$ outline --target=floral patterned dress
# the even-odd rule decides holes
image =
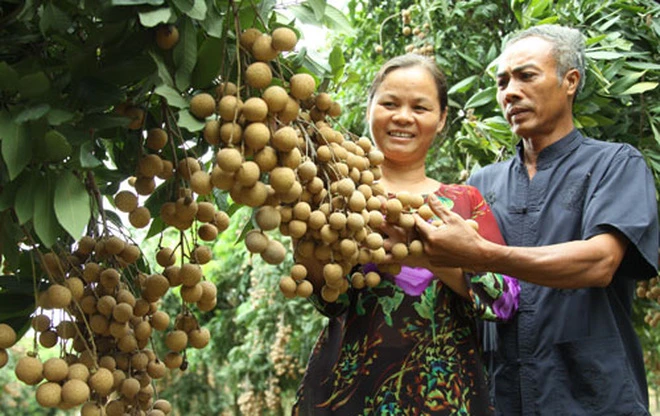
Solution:
[[[398,276],[381,273],[381,283],[375,288],[349,289],[336,303],[325,303],[318,298],[312,299],[318,310],[330,318],[328,325],[320,335],[312,352],[293,410],[293,415],[465,415],[476,416],[492,414],[493,410],[489,397],[478,329],[478,319],[507,320],[516,312],[519,290],[517,281],[506,276],[491,273],[466,275],[471,300],[460,297],[425,269],[404,267]],[[442,185],[436,193],[441,200],[461,216],[477,220],[481,234],[486,238],[499,243],[503,242],[493,215],[476,188],[462,185]],[[375,265],[364,265],[365,270],[375,269]]]

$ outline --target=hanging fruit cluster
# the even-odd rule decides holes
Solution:
[[[638,282],[636,291],[638,298],[648,299],[656,303],[655,307],[647,309],[644,321],[652,327],[656,327],[660,322],[660,299],[660,277],[655,277],[648,280]]]

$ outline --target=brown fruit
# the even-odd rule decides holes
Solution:
[[[226,95],[221,98],[218,105],[218,113],[223,121],[232,121],[238,118],[242,110],[243,104],[240,98],[232,95]]]
[[[264,260],[269,264],[274,265],[282,263],[284,259],[286,254],[286,250],[282,243],[277,240],[270,240],[266,249],[260,254]]]
[[[190,180],[190,184],[191,190],[199,195],[207,195],[211,193],[213,186],[211,182],[211,178],[210,174],[204,171],[200,170],[192,174]]]
[[[275,167],[270,173],[270,184],[273,189],[277,192],[284,192],[288,191],[296,180],[295,172],[291,168],[285,167]]]
[[[141,129],[145,119],[145,114],[146,114],[144,110],[138,107],[130,107],[125,111],[125,116],[131,119],[127,127],[131,130],[137,130]]]
[[[90,395],[90,389],[87,383],[80,380],[72,379],[74,380],[68,380],[62,387],[62,401],[73,406],[77,406],[85,402],[89,399]]]
[[[262,95],[262,99],[266,102],[268,107],[269,113],[274,114],[278,113],[286,107],[289,97],[287,92],[282,86],[274,85],[269,87],[264,91]]]
[[[242,114],[246,120],[251,122],[264,121],[268,113],[268,106],[266,102],[261,98],[257,97],[251,97],[246,100],[242,108]]]
[[[300,106],[296,100],[290,96],[287,97],[287,102],[283,110],[278,113],[278,118],[284,125],[288,124],[297,118],[299,114],[300,110]]]
[[[0,349],[6,349],[12,347],[16,343],[17,335],[12,327],[4,323],[0,323]]]
[[[316,86],[316,82],[314,78],[309,74],[303,73],[293,75],[290,79],[290,91],[292,96],[300,100],[305,100],[312,96],[315,90]]]
[[[266,250],[269,240],[267,236],[258,230],[252,230],[247,233],[245,240],[245,244],[247,249],[252,253],[259,254]]]
[[[212,145],[219,145],[221,138],[220,131],[221,133],[221,121],[214,119],[210,119],[206,121],[205,126],[203,130],[203,136],[206,142]]]
[[[271,83],[272,79],[272,73],[271,69],[269,65],[263,62],[255,62],[248,66],[245,72],[245,78],[246,82],[250,87],[258,89],[262,89],[267,87]]]
[[[67,307],[70,303],[72,299],[72,295],[70,290],[65,286],[57,284],[54,284],[49,287],[47,292],[50,304],[53,308],[57,308],[61,309]]]
[[[217,152],[216,157],[216,163],[223,171],[232,173],[237,171],[242,165],[243,161],[243,157],[241,153],[238,149],[234,148],[223,148]]]
[[[272,37],[266,34],[262,34],[255,39],[252,45],[251,51],[255,59],[259,61],[269,61],[274,59],[279,55],[279,51],[272,47]]]
[[[179,161],[177,168],[177,173],[184,179],[189,181],[193,173],[202,170],[199,162],[196,158],[192,157],[186,157]]]
[[[308,298],[313,292],[313,287],[312,283],[307,280],[303,280],[298,283],[296,290],[296,295],[303,298]]]
[[[53,382],[47,382],[39,385],[36,391],[36,399],[39,404],[43,407],[48,408],[52,408],[56,407],[61,403],[62,399],[62,390],[61,386],[57,383]]]
[[[292,29],[284,27],[280,27],[275,29],[272,33],[272,47],[279,51],[289,51],[293,50],[298,40],[296,33]]]
[[[126,213],[130,213],[138,207],[138,197],[133,192],[126,190],[122,190],[116,194],[114,198],[115,206],[121,211]]]
[[[271,137],[269,128],[264,123],[260,122],[253,122],[246,126],[243,132],[243,139],[246,145],[250,147],[252,150],[257,151],[263,149],[268,143]]]
[[[264,206],[259,208],[255,214],[255,221],[260,229],[265,231],[269,231],[278,228],[281,222],[281,213],[275,208],[271,206]]]
[[[211,94],[205,93],[199,93],[192,97],[190,101],[190,111],[196,118],[200,119],[204,119],[214,114],[216,107],[216,103],[214,98]]]
[[[43,364],[36,357],[24,356],[17,363],[15,369],[15,374],[19,380],[28,385],[37,385],[43,378]]]
[[[168,140],[168,136],[166,131],[161,128],[150,128],[147,134],[146,143],[146,147],[152,150],[157,151],[163,148],[166,144]]]
[[[129,213],[129,221],[133,227],[138,228],[143,228],[147,226],[151,220],[151,216],[149,210],[145,207],[139,207]]]
[[[256,39],[262,35],[261,31],[255,28],[249,28],[242,32],[239,38],[240,45],[250,51]]]
[[[293,127],[288,126],[284,126],[275,131],[272,137],[272,144],[274,148],[280,151],[288,152],[295,148],[298,142],[298,137],[296,132]]]
[[[180,352],[186,348],[188,341],[188,336],[185,331],[179,330],[175,330],[168,333],[165,338],[165,345],[172,351],[176,352]]]
[[[240,143],[243,135],[243,129],[241,124],[230,121],[223,123],[220,127],[219,134],[219,138],[222,143],[227,144],[235,144]]]
[[[179,37],[179,32],[176,26],[168,24],[164,25],[160,25],[156,30],[156,43],[159,48],[163,50],[168,50],[174,47],[178,43]]]
[[[296,292],[297,284],[294,279],[290,276],[283,276],[280,280],[279,287],[281,291],[286,298],[292,298],[296,296]]]

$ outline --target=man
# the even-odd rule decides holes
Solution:
[[[603,142],[584,137],[573,125],[573,101],[584,82],[584,41],[578,30],[546,24],[522,32],[508,42],[498,62],[497,81],[497,99],[513,131],[521,138],[517,153],[512,159],[482,168],[468,182],[477,187],[491,205],[508,246],[498,245],[484,240],[461,219],[433,198],[429,203],[446,224],[437,229],[418,218],[417,223],[428,253],[437,265],[503,273],[520,279],[521,291],[518,315],[509,323],[491,324],[485,328],[485,351],[492,364],[492,389],[498,415],[648,415],[648,394],[641,348],[631,321],[631,310],[636,281],[657,275],[658,237],[657,207],[653,179],[640,153],[630,145]]]

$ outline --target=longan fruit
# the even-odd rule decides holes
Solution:
[[[241,153],[238,149],[234,148],[223,148],[217,152],[216,157],[216,162],[219,167],[224,171],[233,173],[237,171],[241,166],[243,162],[243,157]]]
[[[36,391],[36,399],[39,404],[43,407],[48,408],[53,408],[58,406],[62,401],[62,389],[59,383],[53,382],[47,382],[39,385]]]
[[[296,33],[292,29],[285,27],[275,28],[271,35],[272,37],[272,41],[271,43],[273,48],[279,51],[289,51],[293,50],[298,40]]]
[[[165,338],[165,345],[172,351],[176,352],[180,352],[186,348],[188,341],[188,336],[185,331],[179,330],[175,330],[168,333]]]
[[[290,79],[290,92],[292,96],[300,100],[305,100],[312,96],[315,90],[316,86],[316,82],[313,76],[309,74],[303,73],[293,75]]]
[[[254,62],[248,66],[245,72],[245,81],[250,87],[258,89],[262,89],[268,86],[271,82],[273,77],[271,69],[269,65],[263,62]]]
[[[147,226],[151,220],[151,216],[150,212],[148,208],[144,207],[139,207],[129,213],[129,221],[132,226],[139,229]]]
[[[245,241],[246,248],[252,253],[259,254],[266,250],[268,244],[269,238],[265,234],[258,230],[251,230],[246,234]]]
[[[321,295],[322,299],[326,301],[331,303],[337,301],[338,298],[340,294],[340,291],[334,288],[324,285],[321,289]]]
[[[280,290],[286,298],[292,298],[296,296],[296,292],[297,284],[294,279],[290,276],[283,276],[279,282],[279,286]]]
[[[142,294],[144,298],[151,301],[155,301],[164,295],[170,287],[169,282],[162,274],[155,273],[148,276],[145,280],[144,285],[144,289]]]
[[[31,325],[34,330],[38,332],[42,332],[47,330],[50,326],[51,322],[50,318],[46,315],[42,314],[38,315],[36,315],[32,320]],[[0,347],[1,348],[6,348],[4,347]]]
[[[267,104],[269,113],[274,114],[281,112],[286,107],[289,97],[288,93],[283,87],[276,85],[272,85],[265,89],[261,97]]]
[[[81,408],[80,416],[102,416],[106,415],[105,409],[101,407],[98,403],[89,401],[83,404]]]
[[[210,331],[206,328],[193,329],[195,330],[190,331],[188,335],[189,337],[188,341],[191,347],[198,349],[205,348],[203,347],[207,346],[210,340]]]
[[[254,161],[258,164],[262,172],[269,172],[273,170],[277,166],[278,158],[277,152],[270,146],[266,146],[256,153],[254,157]]]
[[[269,264],[274,265],[282,263],[284,259],[286,254],[286,250],[282,243],[277,240],[272,239],[268,243],[268,245],[264,251],[260,254],[263,259]]]
[[[169,24],[157,26],[155,37],[157,46],[163,50],[168,50],[174,47],[178,43],[179,39],[179,32],[176,26]]]
[[[277,116],[281,123],[285,125],[290,123],[298,117],[300,110],[300,106],[296,100],[290,96],[287,97],[287,102],[283,110],[278,113]]]
[[[54,330],[46,330],[39,335],[39,344],[45,348],[50,348],[54,347],[57,343],[59,339],[58,335],[57,334]]]
[[[191,190],[199,195],[207,195],[211,193],[213,186],[211,182],[211,178],[210,174],[204,171],[200,170],[192,174],[190,178],[190,186]]]
[[[218,234],[218,229],[214,225],[209,223],[206,223],[201,225],[198,229],[198,236],[204,241],[213,241],[217,238]]]
[[[232,121],[238,118],[238,117],[242,111],[243,103],[241,99],[235,96],[231,95],[224,95],[220,100],[217,108],[218,114],[223,120],[228,121]]]
[[[72,297],[71,291],[65,285],[54,284],[49,287],[47,291],[49,300],[52,307],[60,309],[67,307],[71,303]]]
[[[170,318],[168,314],[163,311],[157,311],[152,314],[151,319],[151,324],[152,328],[158,331],[164,331],[169,325]]]
[[[288,126],[284,126],[275,131],[272,137],[271,141],[274,148],[281,151],[286,152],[290,151],[296,147],[298,142],[298,137],[296,132],[293,127]]]
[[[263,121],[266,117],[268,113],[268,106],[266,102],[261,98],[257,97],[251,97],[246,100],[242,108],[242,114],[245,119],[250,122]]]
[[[138,207],[138,197],[133,192],[126,190],[122,190],[115,195],[114,200],[115,205],[121,212],[129,213],[134,210]]]
[[[219,145],[221,138],[221,122],[216,119],[210,119],[205,122],[205,125],[202,133],[204,140],[208,143],[212,145]]]
[[[303,280],[298,283],[298,284],[296,288],[296,295],[302,298],[308,298],[313,292],[313,287],[312,283],[307,280]]]
[[[168,247],[162,247],[156,254],[156,260],[159,265],[163,267],[167,267],[175,264],[176,260],[176,255],[172,249]]]
[[[373,288],[379,284],[381,280],[380,274],[374,271],[369,271],[371,272],[366,273],[364,277],[366,286]]]
[[[137,379],[133,378],[127,378],[121,382],[120,386],[119,391],[122,395],[130,399],[134,398],[140,390],[140,383]]]
[[[43,364],[39,359],[29,356],[24,356],[18,360],[15,369],[16,376],[19,380],[28,385],[37,385],[43,378]]]
[[[80,363],[74,363],[69,366],[68,369],[67,379],[77,379],[85,382],[89,379],[90,373],[88,368],[84,364]]]
[[[247,188],[254,186],[259,179],[261,173],[259,167],[257,163],[253,161],[244,161],[241,166],[236,172],[235,177],[236,182],[242,186]]]
[[[167,144],[168,138],[167,132],[161,128],[152,128],[148,130],[146,140],[146,147],[151,150],[156,151],[161,150]]]
[[[273,189],[277,192],[285,192],[289,190],[293,185],[296,180],[295,172],[291,168],[285,167],[275,167],[270,173],[270,184]]]
[[[127,109],[124,115],[130,119],[130,121],[127,127],[130,130],[140,130],[144,122],[146,113],[142,108],[132,106]]]
[[[201,167],[199,162],[196,158],[192,157],[185,157],[179,161],[177,168],[177,173],[184,179],[189,181],[193,173],[200,171]]]
[[[75,406],[77,406],[85,402],[89,399],[90,395],[90,388],[87,383],[76,379],[66,381],[62,387],[62,401]]]
[[[9,348],[15,344],[17,339],[16,333],[12,327],[4,323],[0,323],[0,349],[5,349]]]
[[[327,93],[323,92],[316,95],[315,100],[315,105],[319,110],[324,111],[328,111],[330,108],[333,102],[331,96]]]
[[[63,380],[67,377],[68,373],[68,365],[65,360],[57,357],[54,357],[47,360],[43,365],[43,375],[46,380],[53,382],[58,382]]]
[[[190,103],[190,112],[197,118],[202,120],[214,114],[216,108],[216,104],[215,99],[211,94],[207,93],[198,93],[191,98]]]
[[[221,142],[228,145],[240,143],[243,136],[243,127],[238,123],[231,121],[223,123],[220,127],[219,134],[219,138]]]
[[[262,32],[258,29],[254,28],[249,28],[245,30],[240,34],[239,41],[240,45],[248,50],[251,50],[252,46],[257,38],[261,36]]]
[[[212,223],[217,227],[219,231],[222,231],[226,230],[229,226],[230,222],[230,218],[228,214],[226,212],[222,211],[217,211],[214,213],[214,217]]]
[[[281,212],[275,208],[271,206],[262,206],[256,211],[255,216],[255,221],[257,225],[261,230],[268,231],[278,228],[282,220],[281,216]]]
[[[272,47],[272,37],[267,34],[262,34],[254,40],[251,50],[252,54],[256,60],[261,61],[269,61],[274,59],[279,55],[279,51]]]
[[[268,143],[271,137],[270,130],[264,123],[260,122],[253,122],[246,126],[243,132],[243,139],[246,145],[255,151],[263,149]]]

